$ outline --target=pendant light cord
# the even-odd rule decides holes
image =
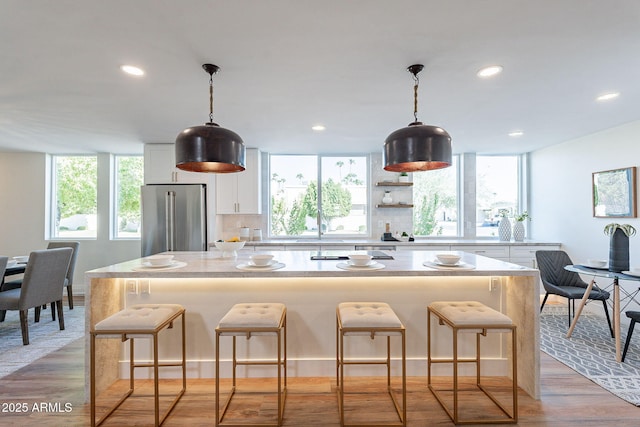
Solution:
[[[417,114],[418,108],[418,93],[419,79],[416,72],[415,74],[414,72],[413,76],[415,84],[414,85],[414,122],[418,122]]]
[[[209,99],[210,107],[209,122],[213,124],[213,81],[212,77],[213,73],[210,73],[210,77],[209,84],[210,88],[209,89],[209,95],[210,95]]]

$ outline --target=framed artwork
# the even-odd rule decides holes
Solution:
[[[602,217],[607,218],[614,217],[627,218],[636,217],[636,167],[629,167],[620,169],[610,170],[592,173],[593,217]]]

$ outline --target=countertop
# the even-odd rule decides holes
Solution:
[[[183,277],[218,277],[231,278],[254,277],[357,277],[390,276],[528,276],[537,274],[537,270],[490,258],[465,252],[452,252],[460,254],[464,263],[473,266],[473,269],[437,268],[432,266],[426,267],[423,263],[435,260],[436,251],[416,250],[418,251],[389,251],[388,254],[393,256],[394,260],[379,260],[385,267],[377,270],[369,269],[345,270],[338,267],[339,260],[311,260],[311,255],[318,251],[273,251],[274,259],[284,264],[283,268],[272,270],[261,269],[243,270],[237,268],[238,264],[248,263],[251,252],[239,251],[237,258],[222,258],[220,252],[173,252],[176,261],[187,264],[178,268],[141,268],[145,259],[137,259],[86,272],[86,277],[90,279],[94,278]]]
[[[258,241],[246,241],[245,246],[333,246],[402,246],[419,246],[458,245],[462,246],[467,245],[475,246],[479,245],[486,246],[542,246],[546,245],[555,246],[560,246],[559,242],[548,242],[529,240],[519,242],[513,241],[503,241],[492,239],[418,239],[413,242],[395,241],[383,241],[379,239],[292,239],[269,239]]]

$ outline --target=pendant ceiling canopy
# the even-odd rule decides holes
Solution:
[[[220,69],[214,64],[204,64],[203,68],[210,76],[209,84],[210,106],[209,122],[203,125],[195,126],[185,129],[177,136],[175,146],[176,167],[182,170],[196,172],[228,173],[245,171],[245,160],[246,150],[242,138],[233,131],[221,127],[213,121],[213,81],[212,76]]]
[[[423,65],[418,64],[408,67],[408,71],[412,73],[415,82],[414,87],[414,121],[406,127],[394,131],[386,138],[383,151],[383,162],[385,170],[393,172],[410,172],[434,170],[449,167],[452,163],[452,153],[451,138],[447,131],[437,126],[425,125],[417,120],[417,101],[419,81],[417,74],[423,69]]]

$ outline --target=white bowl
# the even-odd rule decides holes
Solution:
[[[7,262],[7,266],[5,267],[9,268],[15,266],[17,264],[17,260],[13,259],[9,259]]]
[[[22,263],[27,263],[29,258],[29,256],[16,256],[12,258],[17,261],[15,262]]]
[[[350,256],[349,254],[349,259],[352,265],[359,266],[364,266],[368,265],[371,261],[372,260],[372,256],[367,254],[351,254]]]
[[[239,250],[243,248],[245,244],[245,242],[244,241],[232,242],[220,241],[216,241],[215,244],[216,248],[224,252],[231,252]]]
[[[174,257],[174,255],[151,255],[153,256],[146,257],[145,260],[150,264],[154,266],[162,266],[169,265],[171,264]]]
[[[588,266],[592,267],[601,268],[606,266],[607,261],[598,259],[588,259],[587,262],[588,262]]]
[[[459,255],[449,254],[437,254],[436,257],[441,264],[450,265],[454,265],[458,263],[461,257]]]
[[[640,267],[631,267],[629,271],[633,274],[636,275],[640,275]]]
[[[270,254],[255,254],[250,257],[250,258],[254,265],[259,266],[266,266],[270,263],[274,256]]]

